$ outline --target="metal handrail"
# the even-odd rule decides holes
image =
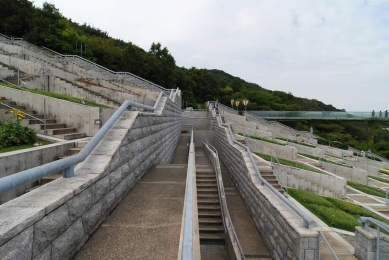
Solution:
[[[325,242],[334,256],[336,260],[340,260],[339,259],[334,251],[325,237],[323,233],[319,230],[318,233],[318,260],[322,259],[321,258],[321,237],[323,237]]]
[[[221,108],[227,110],[233,113],[233,114],[237,114],[238,116],[239,112],[238,111],[234,109],[220,103],[218,103],[219,111],[220,109]],[[212,102],[211,100],[210,102]]]
[[[137,79],[145,82],[156,87],[161,89],[165,91],[167,91],[170,89],[167,89],[154,83],[140,77],[129,72],[116,72],[100,65],[89,60],[84,58],[77,55],[71,55],[61,54],[57,52],[46,47],[41,46],[43,48],[54,53],[62,58],[76,58],[81,60],[94,66],[95,67],[99,68],[112,74],[119,75],[129,75]]]
[[[212,155],[212,159],[214,159],[210,162],[212,163],[215,171],[219,196],[220,205],[222,209],[222,214],[224,230],[228,235],[228,230],[226,223],[225,223],[227,218],[229,226],[227,226],[231,229],[233,233],[234,241],[238,246],[242,259],[246,259],[244,253],[235,230],[234,226],[233,226],[231,217],[229,213],[224,187],[223,181],[222,180],[222,176],[218,154],[218,152],[215,147],[214,147],[205,140],[203,145],[209,150],[206,150],[207,154],[208,154]]]
[[[9,39],[10,40],[14,43],[16,43],[15,40],[19,41],[20,43],[19,45],[25,48],[28,48],[24,45],[30,45],[36,49],[42,48],[52,52],[58,55],[62,58],[77,58],[92,65],[92,66],[97,67],[105,71],[112,73],[116,75],[128,75],[151,85],[160,89],[164,91],[168,91],[169,90],[165,88],[147,80],[133,74],[129,72],[115,72],[111,70],[93,62],[86,59],[77,55],[64,55],[50,49],[46,47],[39,47],[31,43],[26,41],[21,38],[11,38],[1,34],[1,36],[2,36]]]
[[[33,116],[25,112],[22,113],[31,117],[36,120],[38,120],[44,123],[45,124],[46,124],[45,120],[40,119]],[[1,104],[10,108],[13,109],[20,111],[20,110],[6,104],[1,101],[0,100],[0,104]]]
[[[247,119],[247,116],[252,117],[256,120],[258,120],[263,123],[269,124],[271,123],[267,120],[251,113],[247,111],[245,111],[244,114],[246,117]]]
[[[362,228],[366,230],[369,229],[369,224],[371,223],[376,225],[377,227],[377,232],[376,251],[376,259],[378,260],[380,259],[379,255],[380,243],[380,228],[382,228],[387,231],[389,232],[389,225],[386,224],[382,222],[371,217],[359,217],[358,220],[362,225]]]
[[[14,84],[2,79],[0,79],[0,81],[5,82],[5,83],[13,86],[14,87],[18,88],[19,90],[26,91],[30,91],[27,89]]]
[[[279,166],[281,170],[281,172],[283,171],[285,173],[286,177],[286,184],[283,186],[286,187],[286,191],[288,195],[288,176],[289,176],[287,172],[285,170],[282,164],[281,165],[277,157],[276,156],[274,151],[271,151],[271,165],[273,166],[273,164],[277,162],[274,161],[273,162],[273,158],[278,162],[277,163]],[[281,176],[279,176],[279,180],[281,180]]]
[[[125,110],[132,110],[132,107],[138,107],[147,110],[155,111],[157,108],[164,94],[163,92],[160,92],[158,99],[153,107],[133,102],[128,100],[124,102],[88,143],[78,154],[52,162],[17,173],[1,178],[0,179],[0,194],[1,194],[23,185],[40,179],[53,173],[63,170],[63,178],[69,178],[74,177],[74,165],[83,161],[84,161],[104,136],[111,128]]]
[[[193,129],[192,127],[189,151],[188,164],[186,193],[185,197],[184,228],[182,244],[182,250],[181,259],[189,260],[193,259],[193,222],[192,224],[193,218],[193,203],[194,205],[193,196],[195,195],[193,189],[193,177],[195,170],[195,158],[194,149],[195,149],[193,141]]]
[[[213,116],[217,117],[218,121],[222,126],[227,127],[228,131],[233,142],[234,143],[240,146],[245,149],[248,153],[251,161],[254,167],[254,169],[258,177],[261,181],[263,186],[264,185],[274,192],[277,196],[291,208],[301,217],[302,217],[304,224],[305,227],[308,228],[315,225],[316,223],[305,213],[295,205],[277,190],[262,177],[258,168],[252,156],[250,149],[246,146],[235,140],[233,134],[229,125],[222,123],[220,116],[221,115],[216,115],[216,114],[213,108],[212,110]]]

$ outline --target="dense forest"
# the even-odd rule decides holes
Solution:
[[[225,105],[229,105],[231,99],[249,98],[248,110],[324,111],[339,110],[334,107],[323,103],[317,100],[295,97],[289,92],[267,90],[259,85],[228,74],[220,70],[199,69],[194,67],[186,68],[177,66],[174,58],[167,48],[158,43],[152,43],[149,50],[143,50],[134,43],[112,38],[108,33],[87,24],[79,24],[63,16],[54,5],[46,2],[42,8],[35,7],[32,1],[25,0],[0,0],[0,33],[10,36],[21,37],[37,45],[47,47],[61,53],[81,55],[86,58],[110,69],[116,71],[127,71],[167,88],[181,88],[183,95],[183,106],[201,107],[207,100],[218,100]],[[386,123],[375,123],[374,140],[372,137],[372,127],[366,123],[334,122],[300,122],[289,123],[298,130],[307,130],[312,126],[316,134],[330,140],[336,140],[359,149],[367,150],[369,148],[383,156],[389,156],[389,131],[384,129],[388,127]]]

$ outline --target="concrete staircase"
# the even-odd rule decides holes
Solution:
[[[216,178],[213,169],[206,167],[208,168],[196,168],[196,180],[197,190],[198,208],[199,230],[200,240],[200,245],[224,245],[225,241],[222,217],[221,212],[219,199]]]
[[[105,96],[100,93],[95,92],[80,84],[62,78],[56,77],[55,81],[56,80],[60,81],[62,85],[66,86],[72,93],[78,93],[78,95],[70,95],[72,96],[76,96],[83,99],[95,102],[99,104],[101,104],[112,107],[119,107],[121,104],[118,102],[109,98],[109,97]],[[64,93],[59,93],[62,94],[66,94]]]
[[[260,161],[256,161],[256,164],[260,172],[262,177],[270,184],[282,194],[286,194],[285,193],[278,181],[277,177],[274,175],[272,167],[268,164],[270,163]],[[242,144],[246,145],[246,143],[245,139],[240,138],[236,136],[238,142],[242,143]]]
[[[45,134],[66,140],[72,140],[82,138],[87,135],[84,133],[78,133],[75,128],[67,127],[66,124],[57,123],[56,119],[46,119],[46,129],[47,133]],[[14,102],[3,98],[3,103],[21,111],[26,113],[26,118],[22,120],[27,122],[27,126],[35,131],[39,133],[44,134],[44,126],[43,122],[37,119],[44,119],[44,114],[38,114],[34,111],[27,110],[25,106],[19,106]],[[4,105],[0,104],[0,109],[11,109]]]
[[[256,164],[260,172],[262,177],[271,185],[282,194],[285,194],[285,192],[282,188],[282,187],[279,183],[277,177],[274,175],[272,167],[267,164],[269,163],[263,162],[256,162]]]
[[[18,77],[17,73],[18,69],[10,66],[6,64],[2,63],[0,63],[0,68],[7,70],[8,70],[11,72],[15,73],[15,76],[6,77],[4,80],[9,82],[12,84],[17,85],[21,85],[19,84],[18,83]],[[40,76],[36,76],[19,71],[19,80],[22,82],[26,82],[34,78],[36,78]]]
[[[312,159],[304,157],[298,154],[297,155],[297,161],[303,163],[305,163],[317,168],[321,169],[325,170],[324,169],[320,163],[319,161]]]
[[[199,232],[200,243],[201,259],[205,260],[228,259],[226,248],[226,244],[223,223],[222,215],[217,185],[216,175],[203,149],[203,148],[198,147],[195,152],[196,156],[195,163],[196,161],[196,175],[197,197],[198,212]]]

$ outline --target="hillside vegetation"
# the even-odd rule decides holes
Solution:
[[[339,110],[329,104],[325,104],[315,99],[307,99],[293,96],[290,92],[268,90],[255,83],[251,83],[220,70],[214,69],[185,68],[177,66],[174,58],[168,49],[157,42],[152,43],[149,50],[143,50],[134,43],[112,38],[108,33],[87,24],[79,24],[63,16],[54,5],[46,2],[42,8],[35,7],[31,1],[25,0],[0,0],[0,33],[10,36],[21,37],[37,45],[46,47],[61,53],[81,55],[86,58],[110,69],[116,71],[127,71],[167,88],[181,88],[183,95],[183,107],[187,106],[198,107],[203,106],[204,102],[210,100],[217,100],[226,105],[230,105],[230,99],[238,99],[249,98],[248,110],[327,111]],[[367,123],[311,122],[299,122],[289,122],[292,127],[301,130],[308,130],[313,125],[314,133],[333,141],[337,140],[345,144],[364,150],[370,148],[381,155],[389,156],[389,132],[382,128],[387,128],[387,124],[381,123],[375,125],[375,133]],[[81,52],[81,42],[83,47]]]
[[[163,47],[160,43],[152,43],[149,50],[144,50],[133,43],[111,38],[108,33],[86,24],[80,25],[63,16],[53,4],[44,3],[43,8],[34,7],[33,2],[26,0],[0,0],[0,33],[20,37],[37,45],[46,47],[61,53],[81,55],[81,42],[83,47],[82,56],[114,71],[127,71],[167,88],[180,88],[184,95],[184,105],[196,107],[208,100],[218,100],[229,106],[231,98],[238,99],[250,97],[249,109],[254,110],[336,110],[333,106],[324,104],[320,101],[297,98],[290,93],[267,90],[254,83],[250,83],[219,70],[213,70],[178,67],[173,56],[169,51],[167,47]]]

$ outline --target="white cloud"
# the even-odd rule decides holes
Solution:
[[[219,69],[269,89],[290,92],[297,96],[316,99],[350,111],[357,110],[376,111],[389,109],[389,103],[386,101],[389,81],[389,1],[344,1],[340,0],[318,1],[289,1],[273,0],[261,1],[249,0],[245,1],[169,0],[164,1],[146,0],[122,1],[55,0],[50,2],[54,3],[65,16],[79,23],[87,23],[108,32],[110,36],[128,41],[148,50],[152,42],[160,42],[169,49],[175,58],[178,66]],[[37,6],[41,6],[43,1],[34,1]]]

